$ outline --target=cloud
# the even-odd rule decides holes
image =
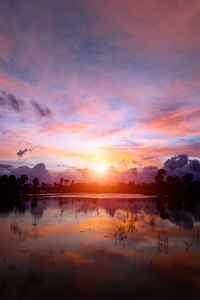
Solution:
[[[124,158],[120,163],[119,161],[119,168],[123,168],[126,169],[127,168],[127,164]]]
[[[123,129],[116,128],[112,129],[108,129],[98,135],[103,137],[113,135],[121,132],[122,130]]]
[[[189,162],[185,167],[185,171],[193,173],[198,172],[200,172],[200,161],[195,159],[194,160],[190,160]]]
[[[66,124],[62,123],[54,122],[55,123],[43,124],[41,128],[41,132],[46,134],[61,133],[73,134],[78,133],[89,129],[94,126],[93,125],[89,123],[85,123],[83,122],[79,123],[77,122],[74,124]]]
[[[22,150],[22,149],[17,152],[17,156],[21,157],[27,153],[27,152],[31,152],[36,149],[43,149],[45,148],[39,145],[36,146],[31,148],[26,148]]]
[[[91,170],[87,168],[82,169],[80,168],[78,169],[77,170],[77,171],[81,181],[83,182],[90,183],[96,182],[96,175],[97,175],[95,171],[93,170]]]
[[[137,161],[133,160],[132,161],[133,164],[137,164]]]
[[[36,113],[39,117],[51,117],[53,114],[51,110],[45,105],[40,105],[39,103],[32,99],[31,102],[32,105]]]
[[[0,175],[9,174],[12,170],[14,167],[13,165],[9,164],[0,164]]]
[[[136,183],[136,184],[140,183],[149,183],[153,182],[158,170],[159,169],[155,166],[151,166],[140,168],[132,168],[121,171],[118,170],[112,165],[111,164],[103,174],[99,174],[96,170],[86,168],[82,169],[77,169],[78,174],[77,178],[82,182],[90,183],[97,182],[104,185],[107,184],[116,184],[120,182],[129,183],[127,182],[132,181]]]
[[[11,171],[11,174],[17,177],[18,179],[21,175],[26,174],[28,177],[28,182],[32,182],[32,181],[36,176],[39,180],[41,184],[42,182],[47,183],[52,183],[52,177],[49,171],[48,169],[47,171],[45,164],[43,163],[39,163],[32,168],[31,168],[27,166],[21,166]]]
[[[18,95],[25,99],[35,99],[39,101],[25,102],[24,120],[30,122],[32,133],[29,138],[34,140],[43,139],[51,147],[58,146],[61,152],[68,151],[68,144],[57,133],[71,133],[70,143],[74,145],[80,144],[83,152],[89,147],[93,153],[103,147],[115,147],[115,145],[124,145],[127,155],[119,149],[117,157],[109,160],[109,163],[118,162],[125,158],[128,163],[130,156],[141,164],[144,156],[169,157],[183,152],[197,158],[199,154],[189,144],[189,152],[179,146],[177,141],[181,136],[185,138],[199,134],[199,119],[200,113],[198,108],[199,82],[199,73],[198,64],[199,58],[198,17],[200,5],[197,1],[186,2],[168,1],[164,4],[157,0],[153,4],[146,0],[140,1],[76,1],[76,5],[71,5],[69,1],[58,0],[56,3],[36,0],[25,7],[21,1],[17,10],[9,5],[0,10],[1,18],[1,74],[0,82],[3,89],[10,91],[11,95]],[[14,112],[18,112],[23,108],[16,97],[2,95],[0,99],[0,107],[9,106]],[[18,130],[23,121],[18,122],[10,112],[5,121]],[[56,110],[58,124],[43,124]],[[142,142],[145,146],[126,148],[127,143],[134,140]],[[9,147],[18,142],[14,135]],[[85,130],[93,122],[93,130]],[[157,164],[151,160],[144,163],[147,164]],[[164,156],[160,149],[160,145],[165,149]],[[79,139],[73,134],[79,132]],[[173,105],[178,101],[179,106]],[[87,122],[86,127],[81,126]]]
[[[96,182],[103,185],[108,184],[116,184],[120,182],[128,183],[130,181],[137,183],[135,184],[150,183],[155,182],[155,176],[157,175],[158,167],[156,166],[147,166],[135,168],[131,168],[120,171],[114,165],[110,165],[103,174],[94,169],[84,168],[67,168],[61,172],[59,171],[50,172],[46,167],[44,163],[40,163],[35,166],[31,168],[27,166],[21,166],[17,168],[10,164],[0,164],[0,175],[7,174],[7,175],[12,174],[16,176],[17,178],[24,174],[28,176],[30,182],[32,182],[33,178],[37,177],[40,182],[53,183],[54,181],[59,182],[61,177],[66,178],[70,180],[75,180],[75,182],[82,182],[91,183]],[[190,171],[194,176],[195,180],[200,180],[200,161],[196,159],[189,160],[187,154],[180,154],[180,155],[172,157],[165,162],[163,167],[166,169],[167,175],[183,177],[182,176]],[[60,167],[64,167],[62,164]]]
[[[184,154],[181,154],[177,156],[174,156],[169,159],[164,163],[164,167],[167,172],[167,175],[175,176],[179,176],[181,178],[184,174],[188,173],[192,173],[194,175],[194,179],[196,180],[200,180],[200,161],[196,159],[190,160],[189,161],[188,155]]]
[[[0,133],[0,137],[5,138],[12,138],[13,135],[12,131],[8,130],[1,130]]]
[[[182,136],[191,135],[196,135],[199,130],[199,123],[200,111],[198,107],[186,108],[182,109],[177,107],[177,109],[169,112],[164,112],[161,108],[159,113],[155,114],[154,112],[145,119],[141,120],[141,125],[147,127],[152,132],[157,133],[161,132],[163,134]],[[160,106],[162,105],[161,103]]]
[[[6,105],[13,109],[18,113],[20,113],[23,109],[24,105],[24,101],[21,99],[16,98],[13,94],[8,93],[4,91],[1,91],[0,100],[0,105],[2,106],[6,106]]]
[[[33,151],[30,149],[25,148],[24,150],[20,150],[17,152],[17,156],[21,156],[20,157],[22,156],[29,151]]]
[[[92,183],[93,182],[97,182],[101,184],[115,184],[121,182],[127,183],[131,181],[135,182],[136,184],[149,183],[155,182],[155,176],[157,175],[158,167],[156,166],[147,166],[136,168],[130,168],[125,170],[121,170],[116,169],[113,165],[110,165],[104,173],[103,176],[98,174],[98,172],[87,168],[83,169],[77,169],[78,174],[77,178],[82,182]],[[196,159],[192,160],[189,160],[187,154],[179,154],[181,155],[171,157],[170,159],[166,160],[163,166],[167,172],[167,175],[175,176],[179,176],[181,178],[185,174],[189,172],[193,173],[195,179],[200,181],[200,161]],[[124,160],[121,161],[124,163]]]
[[[169,169],[173,171],[177,168],[183,168],[188,162],[188,156],[185,154],[180,154],[180,155],[172,157],[169,159],[164,163],[164,167],[165,169]]]

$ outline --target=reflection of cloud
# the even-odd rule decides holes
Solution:
[[[55,256],[54,254],[53,258],[52,255],[47,253],[42,253],[38,254],[38,253],[34,255],[34,262],[42,265],[51,264],[53,260],[56,265],[61,265],[65,264],[77,266],[81,266],[90,265],[94,263],[94,262],[92,259],[86,258],[82,255],[74,252],[69,252],[64,250],[66,249],[61,245],[60,251],[59,249],[56,254],[54,251]]]
[[[178,226],[182,227],[186,229],[192,229],[194,225],[193,219],[194,215],[184,210],[179,211],[175,209],[173,210],[167,210],[167,212],[169,216],[168,218],[170,221]]]

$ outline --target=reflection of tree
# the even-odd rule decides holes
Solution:
[[[193,237],[192,240],[186,241],[185,240],[186,247],[185,249],[186,251],[190,249],[194,246],[196,246],[198,249],[200,246],[200,231],[197,227],[196,229],[196,233]]]
[[[120,224],[121,225],[117,225],[114,229],[114,237],[116,241],[116,243],[118,242],[123,245],[124,248],[125,246],[125,242],[127,239],[127,231],[126,226],[124,226]]]
[[[128,223],[128,229],[130,232],[134,232],[136,230],[135,223],[134,218],[133,220],[133,215],[132,215]]]
[[[37,222],[37,218],[35,215],[34,220],[32,226],[33,233],[33,237],[37,240],[38,236],[38,227]]]
[[[61,245],[60,248],[60,255],[62,258],[65,254],[65,249],[64,245]]]
[[[154,228],[156,224],[155,219],[155,217],[153,216],[150,217],[150,222],[149,222],[151,227]]]
[[[124,222],[126,225],[118,223],[117,222],[117,226],[114,221],[114,236],[116,244],[118,243],[118,244],[123,245],[124,248],[125,246],[126,240],[128,239],[132,242],[136,243],[141,241],[142,239],[143,241],[144,235],[137,231],[136,224],[139,220],[144,220],[143,217],[143,215],[133,214],[133,212],[130,218],[129,218],[127,213],[127,217],[125,217]]]
[[[18,224],[17,225],[14,221],[13,223],[11,223],[10,227],[10,231],[19,235],[20,237],[22,235],[22,231]]]
[[[159,230],[156,237],[158,246],[158,252],[160,253],[164,253],[165,255],[168,254],[169,248],[168,237],[167,233],[164,232],[163,229],[160,232]]]
[[[38,201],[37,203],[37,199],[35,196],[32,200],[31,205],[32,210],[33,209],[37,207]]]

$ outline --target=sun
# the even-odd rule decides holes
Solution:
[[[103,164],[99,164],[98,163],[97,168],[98,173],[104,173],[106,169],[106,166]]]

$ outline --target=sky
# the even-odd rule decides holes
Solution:
[[[188,170],[196,172],[200,180],[200,99],[200,2],[196,0],[81,0],[0,0],[0,7],[0,174],[20,174],[27,171],[31,176],[43,174],[42,181],[58,180],[59,176],[80,181],[114,182],[131,180],[151,182],[158,169],[175,162],[178,166],[177,170],[169,168],[169,173],[183,174]],[[185,164],[178,164],[184,160]]]

